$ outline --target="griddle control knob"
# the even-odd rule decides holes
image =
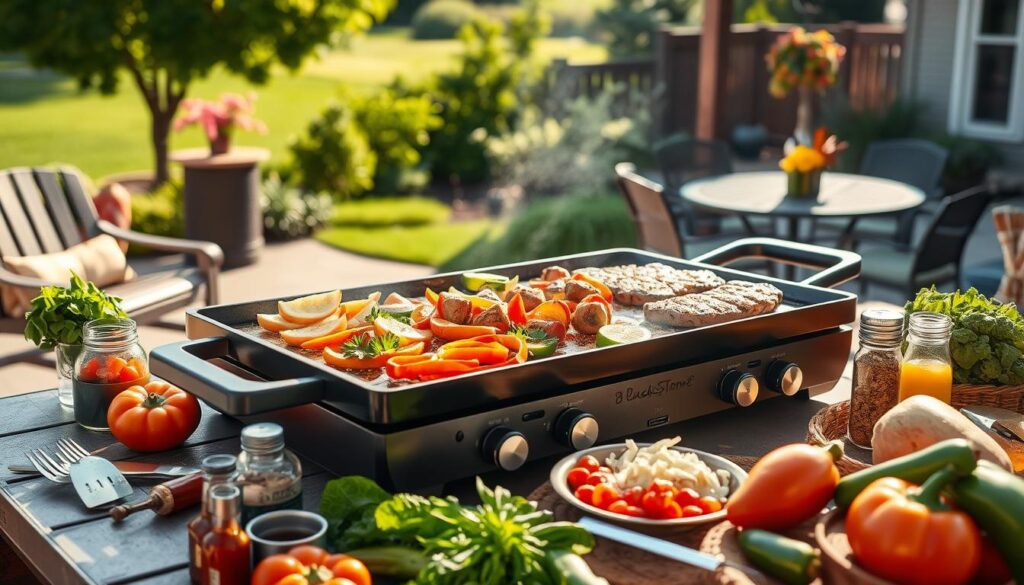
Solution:
[[[506,471],[513,471],[518,469],[527,461],[529,452],[529,445],[524,435],[517,431],[504,427],[495,427],[486,434],[482,443],[483,456],[492,462],[499,468]]]
[[[759,390],[759,384],[756,378],[748,372],[731,369],[724,374],[719,383],[718,390],[718,395],[723,401],[744,407],[751,405],[757,398]]]
[[[793,396],[802,389],[803,379],[803,374],[801,368],[795,363],[780,360],[776,360],[769,365],[766,371],[766,382],[770,390],[781,393],[787,396]]]
[[[594,445],[598,439],[599,425],[594,416],[578,408],[569,408],[559,414],[555,422],[554,431],[556,440],[576,450],[586,449]]]

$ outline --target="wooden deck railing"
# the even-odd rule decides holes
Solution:
[[[680,131],[693,132],[696,113],[698,54],[700,29],[695,27],[664,27],[658,32],[655,57],[594,64],[576,64],[558,60],[551,67],[551,84],[565,95],[593,97],[612,84],[625,84],[628,89],[643,92],[660,91],[655,107],[656,128],[662,136]],[[733,25],[729,43],[726,101],[721,106],[725,132],[739,124],[762,124],[776,142],[790,135],[795,124],[796,98],[776,99],[768,93],[768,74],[763,57],[779,35],[793,25],[778,25]],[[842,23],[837,25],[825,25],[847,49],[837,86],[829,91],[843,94],[854,109],[878,109],[890,103],[898,94],[904,32],[900,25]]]

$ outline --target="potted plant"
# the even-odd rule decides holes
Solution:
[[[32,300],[31,307],[26,316],[25,338],[44,350],[54,350],[58,380],[58,394],[61,404],[69,407],[73,405],[71,384],[76,359],[82,347],[83,324],[93,320],[104,318],[123,318],[127,316],[119,304],[122,299],[108,295],[91,282],[87,282],[73,272],[69,283],[66,287],[56,286],[41,287],[39,296]]]
[[[846,148],[846,142],[839,142],[835,135],[829,135],[825,128],[818,128],[814,133],[813,141],[811,145],[787,143],[785,149],[785,156],[779,163],[780,169],[787,173],[787,197],[806,198],[816,197],[819,193],[821,176],[825,168],[834,164],[838,153]]]
[[[181,106],[183,114],[176,119],[174,125],[175,130],[179,131],[194,124],[201,125],[209,141],[211,156],[225,154],[230,150],[231,134],[235,127],[248,131],[255,131],[262,134],[267,132],[266,124],[252,117],[256,97],[253,92],[246,96],[235,93],[223,93],[217,101],[210,101],[199,99],[185,99]]]
[[[810,34],[803,27],[795,27],[779,37],[766,56],[766,64],[770,73],[769,92],[776,98],[783,98],[795,87],[798,91],[797,121],[793,136],[799,144],[808,145],[811,139],[812,117],[811,89],[822,92],[836,82],[840,65],[846,50],[844,46],[836,42],[831,34],[823,29]]]

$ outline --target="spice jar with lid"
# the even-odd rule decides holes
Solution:
[[[901,401],[911,396],[921,394],[931,396],[949,404],[951,399],[953,376],[949,344],[952,327],[952,322],[949,316],[932,312],[918,312],[909,316],[907,345],[901,366],[899,400]]]
[[[870,450],[875,422],[898,402],[904,314],[898,310],[872,309],[863,312],[860,319],[859,337],[860,345],[854,358],[853,379],[849,412],[848,437],[857,446]]]
[[[301,465],[297,457],[285,448],[283,428],[276,423],[258,423],[244,427],[241,433],[242,452],[238,458],[239,482],[242,486],[242,526],[248,525],[249,521],[266,512],[285,509],[302,510]]]
[[[83,327],[83,347],[75,362],[75,371],[72,383],[75,419],[79,424],[88,429],[105,431],[110,429],[107,422],[107,411],[114,398],[122,391],[134,385],[144,385],[150,380],[146,351],[139,342],[136,324],[132,319],[117,319],[100,319],[87,322]]]
[[[208,495],[212,518],[211,530],[204,536],[202,544],[203,556],[202,583],[206,585],[248,585],[251,568],[250,555],[250,539],[238,522],[240,493],[239,488],[231,483],[224,483],[212,487]]]

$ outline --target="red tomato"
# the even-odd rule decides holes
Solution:
[[[84,363],[78,374],[78,379],[82,381],[89,382],[98,381],[99,377],[98,372],[100,368],[100,363],[98,358],[91,358]]]
[[[261,561],[252,574],[251,585],[310,585],[316,583],[324,585],[372,585],[369,571],[360,560],[342,554],[330,555],[322,549],[312,546],[300,546],[292,549],[286,554],[273,555]]]
[[[670,481],[656,478],[648,488],[649,491],[653,491],[657,493],[670,493],[674,495],[677,490]]]
[[[587,483],[587,480],[591,474],[587,469],[580,467],[571,468],[567,475],[567,482],[571,489],[575,491],[579,487]]]
[[[613,503],[621,499],[621,495],[615,487],[606,483],[601,483],[595,486],[593,497],[593,505],[599,508],[606,509]]]
[[[631,506],[642,506],[642,501],[645,490],[637,485],[624,491],[622,495],[624,500]]]
[[[119,357],[114,356],[105,358],[97,373],[98,378],[102,381],[109,383],[118,381],[122,370],[127,366],[127,361]]]
[[[692,505],[696,505],[700,498],[700,494],[691,488],[684,488],[679,490],[674,499],[681,507]]]
[[[583,485],[575,490],[574,495],[581,501],[589,505],[593,505],[593,496],[595,489],[593,485]]]
[[[694,517],[702,515],[705,513],[703,509],[696,505],[688,505],[681,508],[681,517],[687,518],[690,517]]]
[[[700,498],[696,504],[705,514],[720,511],[723,507],[722,502],[715,498],[709,496]]]
[[[666,503],[672,499],[667,495],[652,491],[647,491],[642,498],[642,507],[647,516],[654,518],[659,518],[664,510]]]
[[[108,426],[116,439],[132,450],[145,452],[166,450],[182,444],[198,427],[201,415],[201,408],[196,398],[180,389],[163,382],[149,382],[146,386],[135,385],[119,393],[110,404],[107,415]]]
[[[119,382],[130,382],[139,379],[141,376],[139,372],[132,366],[125,366],[120,372],[118,379]]]
[[[608,481],[608,477],[602,473],[598,472],[595,472],[590,474],[586,481],[586,484],[595,486],[601,483],[605,483]]]
[[[371,574],[365,565],[359,560],[353,557],[339,554],[329,557],[326,565],[331,571],[334,577],[349,581],[356,585],[372,585]]]
[[[683,517],[682,507],[678,505],[675,501],[669,499],[665,504],[660,517],[666,519],[677,519]]]
[[[624,500],[619,499],[613,502],[608,506],[607,510],[610,512],[623,515],[627,515],[627,511],[630,507],[628,503]]]
[[[600,466],[601,468],[599,461],[593,456],[588,455],[580,458],[577,463],[575,467],[581,467],[588,470],[592,473],[599,470]]]
[[[645,512],[641,507],[637,506],[631,506],[633,505],[627,507],[625,514],[629,516],[636,517],[645,517]]]

